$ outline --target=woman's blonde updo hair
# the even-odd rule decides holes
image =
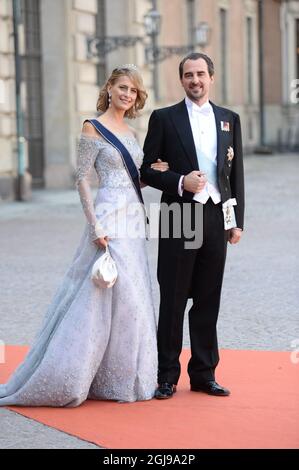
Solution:
[[[108,91],[108,87],[115,84],[115,83],[120,77],[125,76],[129,77],[137,88],[137,97],[134,105],[130,109],[126,111],[125,116],[130,119],[135,119],[138,115],[138,111],[144,107],[148,95],[144,87],[142,78],[138,70],[135,66],[131,65],[125,65],[114,69],[105,84],[100,90],[99,97],[97,103],[97,111],[105,112],[109,108]]]

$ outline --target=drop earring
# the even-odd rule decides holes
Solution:
[[[111,93],[108,93],[108,106],[111,107]]]

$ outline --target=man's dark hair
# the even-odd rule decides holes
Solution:
[[[214,74],[214,65],[211,59],[205,54],[197,52],[192,52],[183,58],[179,65],[179,71],[180,79],[184,78],[183,77],[183,69],[184,65],[187,60],[197,60],[201,58],[202,59],[207,63],[208,68],[208,72],[211,78]]]

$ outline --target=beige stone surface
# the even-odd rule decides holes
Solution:
[[[84,118],[96,115],[95,108],[99,90],[97,60],[87,57],[87,36],[96,35],[98,0],[40,0],[41,55],[43,100],[44,160],[46,185],[70,185],[75,159],[76,142]],[[243,142],[248,152],[259,143],[259,97],[257,0],[194,0],[195,11],[193,19],[195,27],[201,22],[207,22],[210,28],[209,42],[206,47],[194,48],[211,56],[215,64],[215,83],[211,91],[211,99],[217,104],[229,107],[240,114],[243,128]],[[265,51],[264,63],[265,79],[265,118],[267,143],[273,145],[277,144],[279,132],[287,144],[289,137],[294,145],[299,138],[297,131],[299,116],[296,104],[290,105],[290,82],[295,75],[294,26],[295,18],[299,16],[299,1],[279,2],[272,0],[264,0],[265,18],[264,29]],[[173,104],[185,96],[178,77],[178,66],[182,56],[173,55],[157,65],[160,102],[154,102],[152,64],[145,64],[144,44],[139,43],[133,47],[121,47],[100,60],[105,62],[106,76],[115,66],[126,63],[134,63],[140,68],[149,96],[142,118],[133,122],[142,143],[146,132],[148,119],[153,109]],[[0,15],[0,154],[1,158],[0,175],[13,173],[15,126],[15,98],[13,28],[11,0],[1,0]],[[150,45],[150,38],[146,37],[143,24],[144,15],[151,7],[149,0],[105,0],[105,35],[110,36],[143,36],[146,43]],[[158,38],[158,46],[186,46],[189,40],[187,8],[187,2],[180,0],[158,0],[157,5],[162,17],[161,33]],[[227,75],[228,99],[226,103],[221,102],[220,8],[227,8]],[[253,23],[252,52],[253,69],[252,74],[253,102],[248,104],[248,83],[246,19],[250,15]],[[25,51],[25,26],[19,25],[20,51]],[[27,105],[27,95],[26,84],[22,83],[21,98],[23,110]],[[5,146],[3,137],[9,142]]]

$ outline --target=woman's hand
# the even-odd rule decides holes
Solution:
[[[99,248],[106,248],[108,244],[109,239],[108,236],[103,237],[105,238],[99,238],[95,240],[94,241],[95,245]]]
[[[169,166],[167,162],[162,161],[161,159],[157,159],[157,162],[151,164],[151,168],[158,171],[164,172],[169,170]]]

